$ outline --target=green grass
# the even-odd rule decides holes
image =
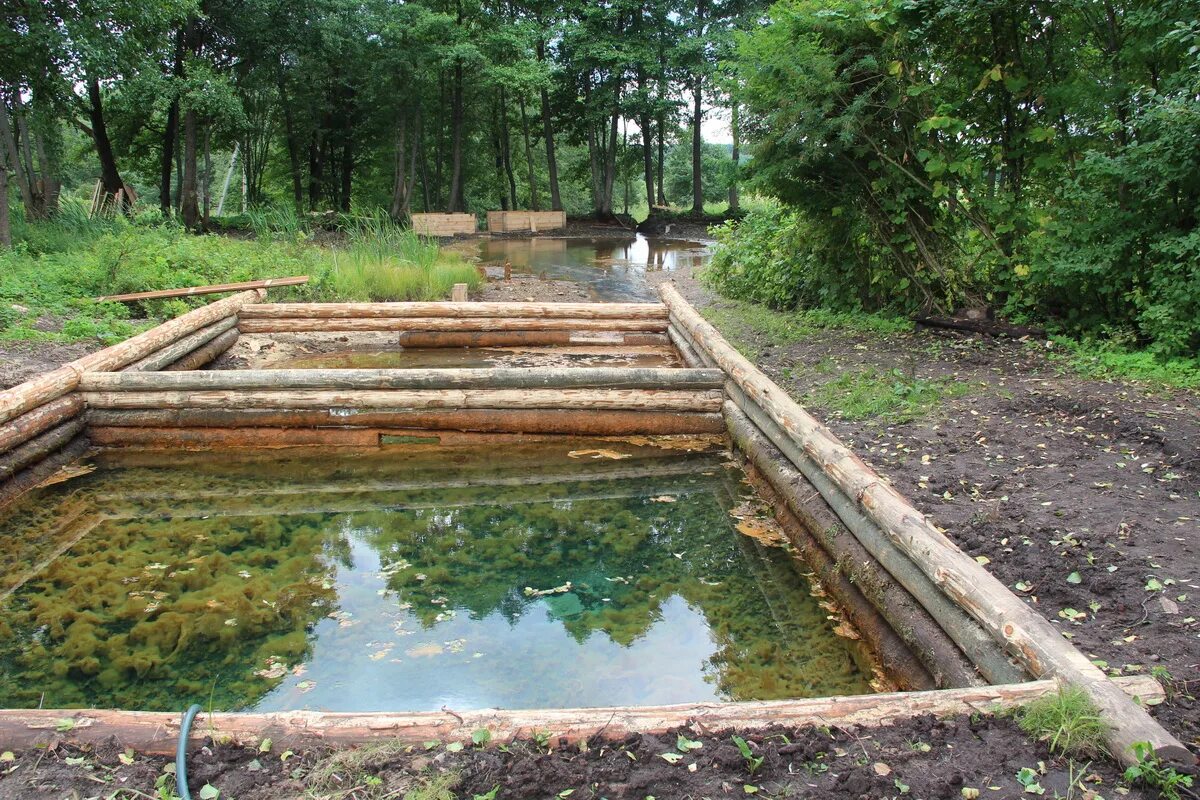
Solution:
[[[14,220],[15,247],[0,253],[0,339],[68,342],[95,338],[105,343],[117,342],[155,321],[176,315],[213,298],[143,302],[132,310],[124,304],[95,302],[92,298],[99,295],[307,274],[311,281],[304,286],[272,290],[272,299],[312,301],[361,300],[431,300],[447,298],[455,282],[477,288],[482,281],[473,265],[379,216],[342,219],[346,242],[337,248],[314,245],[293,214],[260,215],[256,240],[194,235],[151,214],[131,221],[121,217],[90,219],[78,199],[67,199],[55,221],[36,223]],[[144,321],[132,321],[134,313]]]
[[[945,399],[964,395],[972,391],[969,385],[949,378],[927,379],[915,378],[896,369],[886,372],[859,370],[844,372],[833,379],[805,393],[802,399],[804,403],[834,412],[846,420],[876,419],[889,423],[900,423],[926,416]]]
[[[1076,687],[1066,687],[1033,701],[1017,712],[1017,721],[1023,731],[1040,741],[1046,741],[1051,751],[1074,757],[1098,757],[1106,752],[1104,741],[1108,728],[1101,718],[1097,708],[1084,690]]]
[[[1050,357],[1066,362],[1073,371],[1085,377],[1100,380],[1121,380],[1137,382],[1156,388],[1200,389],[1200,358],[1162,358],[1148,351],[1130,349],[1118,344],[1093,340],[1079,341],[1057,336],[1053,341],[1059,351]]]
[[[754,342],[754,336],[765,338],[772,346],[783,346],[797,342],[820,332],[833,330],[850,333],[888,335],[912,330],[912,323],[900,317],[878,314],[836,312],[823,309],[804,309],[785,312],[775,311],[761,305],[740,301],[730,301],[722,307],[710,307],[702,310],[703,315],[726,335],[744,353],[751,357],[758,356],[758,347]]]

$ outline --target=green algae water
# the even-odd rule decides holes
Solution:
[[[195,702],[226,710],[376,711],[597,706],[806,697],[871,692],[858,643],[834,634],[834,623],[784,547],[739,533],[730,510],[744,509],[748,491],[742,475],[719,449],[665,449],[653,440],[547,442],[466,447],[399,446],[366,452],[103,452],[68,479],[38,490],[0,521],[8,536],[0,568],[0,707],[109,707],[175,711]]]

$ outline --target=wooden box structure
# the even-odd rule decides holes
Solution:
[[[527,232],[541,232],[549,230],[558,230],[566,227],[566,216],[564,211],[488,211],[487,216],[487,231],[494,233]]]
[[[466,234],[474,234],[477,230],[477,220],[474,214],[460,213],[421,213],[412,215],[412,230],[419,235],[440,238]]]
[[[281,744],[313,739],[346,744],[382,736],[410,741],[464,738],[483,726],[500,735],[537,729],[574,739],[661,731],[693,721],[704,729],[806,724],[873,724],[925,713],[955,713],[1014,705],[1052,691],[1062,682],[1085,689],[1107,725],[1107,745],[1117,760],[1132,764],[1134,742],[1149,742],[1164,759],[1192,764],[1189,750],[1150,717],[1143,706],[1164,696],[1152,677],[1112,680],[1047,621],[947,538],[910,503],[727,342],[667,283],[660,303],[416,303],[266,304],[261,289],[228,297],[0,393],[0,508],[94,446],[174,448],[329,446],[392,447],[415,435],[444,444],[481,436],[728,434],[797,551],[906,692],[764,703],[710,703],[668,707],[364,714],[307,712],[210,714],[192,733],[246,742],[268,736]],[[198,370],[244,335],[365,332],[383,332],[403,347],[550,346],[600,340],[615,346],[671,342],[685,366],[665,368],[612,366],[461,369],[352,369]],[[114,710],[0,710],[0,743],[16,749],[57,737],[92,742],[117,734],[124,743],[153,753],[172,749],[178,720],[175,714]]]

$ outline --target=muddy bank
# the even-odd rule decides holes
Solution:
[[[1009,799],[1031,796],[1026,786],[1047,797],[1152,797],[1136,789],[1123,789],[1118,771],[1106,762],[1070,761],[1053,756],[1042,744],[1030,744],[1011,720],[980,716],[943,719],[922,716],[902,726],[867,729],[785,729],[745,735],[749,757],[742,754],[729,733],[682,729],[663,736],[634,735],[619,741],[564,747],[554,738],[449,748],[437,741],[413,748],[386,744],[354,751],[281,753],[268,742],[258,749],[213,745],[193,749],[189,759],[189,780],[194,798],[206,783],[221,790],[220,797],[241,800],[394,797],[434,784],[445,790],[422,797],[497,798],[607,797],[613,800],[701,797],[937,798],[987,797]],[[167,759],[128,754],[115,742],[86,752],[66,745],[18,754],[0,779],[0,800],[99,796],[158,797],[156,785],[175,786]]]

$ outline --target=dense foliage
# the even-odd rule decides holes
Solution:
[[[722,291],[782,308],[815,304],[846,308],[940,311],[983,304],[1013,316],[1052,321],[1068,331],[1109,334],[1150,344],[1161,355],[1195,354],[1200,347],[1200,100],[1200,2],[1131,0],[1050,2],[1003,0],[781,0],[770,9],[770,23],[742,36],[735,65],[743,83],[744,127],[753,149],[752,176],[758,187],[787,205],[753,215],[737,229],[725,231],[711,278]]]

